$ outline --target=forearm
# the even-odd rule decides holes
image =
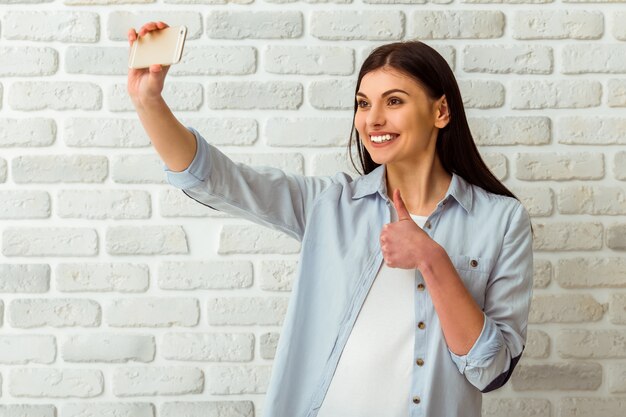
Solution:
[[[442,328],[449,349],[458,356],[467,354],[480,335],[484,324],[484,315],[480,308],[464,285],[455,268],[444,249],[437,246],[430,251],[429,256],[423,256],[419,267],[424,279]]]
[[[180,123],[173,114],[161,96],[155,100],[141,102],[133,101],[139,118],[153,145],[163,161],[171,171],[179,172],[185,170],[191,163],[196,153],[196,141],[195,136]]]

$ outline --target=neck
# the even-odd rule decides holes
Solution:
[[[445,195],[449,187],[452,176],[445,171],[436,153],[424,155],[417,161],[413,160],[409,162],[404,161],[386,165],[386,175],[387,195],[391,198],[396,188],[400,190],[404,203],[410,213],[421,216],[428,216]]]

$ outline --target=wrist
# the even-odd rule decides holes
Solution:
[[[418,256],[417,263],[417,268],[423,273],[432,269],[433,266],[440,260],[442,256],[447,254],[441,245],[434,241],[432,241],[428,246],[424,248]]]

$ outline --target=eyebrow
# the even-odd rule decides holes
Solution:
[[[406,94],[407,96],[411,96],[405,91],[400,89],[392,89],[387,91],[382,94],[382,97],[384,97],[392,93],[396,92],[400,92]],[[360,92],[358,92],[357,91],[356,96],[361,96],[367,98],[367,97],[364,93]]]

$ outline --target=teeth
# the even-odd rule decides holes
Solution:
[[[381,143],[389,141],[398,136],[396,135],[392,135],[386,134],[388,135],[378,136],[370,136],[371,140],[376,143]]]

